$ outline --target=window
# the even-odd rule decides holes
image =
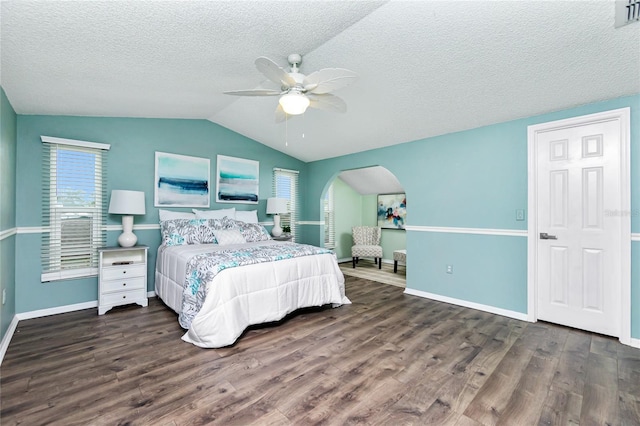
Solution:
[[[42,240],[42,282],[96,275],[98,271],[98,248],[106,245],[106,155],[109,145],[42,136],[43,148],[43,197],[42,204],[44,233]]]
[[[324,248],[335,249],[335,222],[334,207],[333,182],[329,187],[326,193],[323,201],[324,213],[324,234],[325,232],[324,241]]]
[[[281,227],[289,226],[292,237],[292,241],[295,241],[295,237],[297,233],[298,213],[298,207],[299,203],[298,194],[298,179],[299,173],[298,171],[275,168],[273,175],[273,196],[279,198],[284,198],[289,200],[288,207],[289,213],[281,215]]]

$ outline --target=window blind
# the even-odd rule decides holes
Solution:
[[[98,248],[106,245],[106,229],[107,195],[106,186],[107,154],[111,145],[42,136],[43,148],[43,176],[42,223],[45,230],[42,240],[42,282],[96,275],[98,268]]]
[[[640,0],[615,0],[615,21],[614,26],[617,28],[628,24],[640,22]]]
[[[325,239],[324,244],[325,248],[334,249],[335,247],[335,224],[334,203],[334,199],[333,182],[329,187],[325,195],[324,200],[324,218],[325,226],[324,224]]]
[[[299,212],[299,203],[298,182],[299,172],[294,170],[290,170],[274,168],[273,175],[273,193],[274,197],[287,199],[289,213],[281,215],[281,227],[289,226],[291,230],[292,241],[295,241],[295,237],[297,233],[297,224],[299,220],[298,216]]]

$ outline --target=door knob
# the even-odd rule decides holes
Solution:
[[[553,235],[549,235],[548,233],[540,233],[540,239],[549,240],[557,240],[557,236]]]

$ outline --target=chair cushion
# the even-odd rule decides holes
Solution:
[[[406,262],[406,249],[404,250],[397,250],[393,252],[393,257],[394,261],[405,262]]]
[[[353,245],[352,248],[352,257],[376,257],[381,258],[383,254],[382,246],[372,245]]]

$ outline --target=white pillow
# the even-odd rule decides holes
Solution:
[[[247,223],[258,223],[258,221],[257,210],[245,211],[241,211],[239,210],[235,212],[235,220],[241,221]]]
[[[167,210],[159,209],[159,220],[164,221],[178,219],[195,219],[196,217],[195,213],[183,212],[176,212]]]
[[[219,245],[243,244],[247,242],[244,237],[240,231],[236,229],[228,229],[226,230],[215,230],[214,234]]]
[[[230,209],[206,210],[201,210],[193,209],[197,219],[221,219],[225,216],[235,220],[235,208],[228,208]]]

